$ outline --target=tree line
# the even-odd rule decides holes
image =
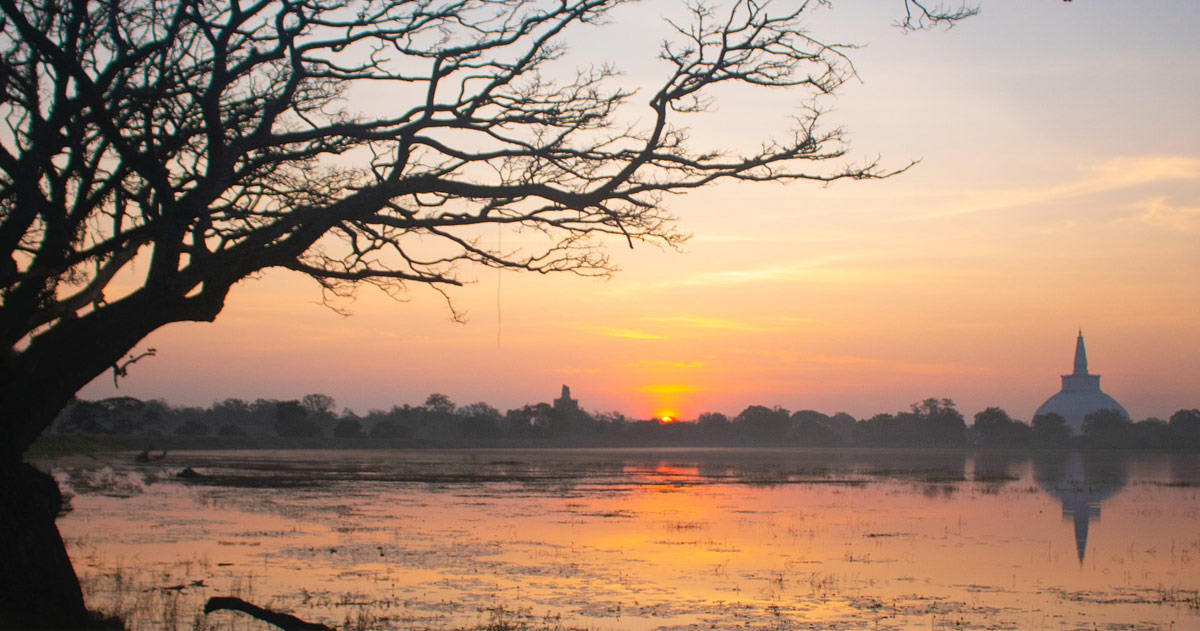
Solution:
[[[975,414],[971,425],[950,399],[928,398],[894,414],[883,413],[859,420],[843,412],[830,415],[813,410],[790,411],[778,406],[750,405],[733,417],[717,412],[705,412],[690,422],[663,422],[658,419],[632,419],[617,412],[589,413],[569,399],[525,405],[503,412],[484,402],[459,406],[444,394],[433,393],[420,405],[400,405],[359,415],[348,408],[336,413],[334,397],[313,393],[296,400],[258,399],[252,402],[230,397],[205,408],[172,406],[161,400],[143,401],[129,396],[92,401],[76,400],[66,407],[51,427],[54,434],[128,435],[164,440],[174,436],[254,437],[259,440],[332,438],[347,442],[373,439],[393,445],[500,443],[506,441],[630,445],[765,445],[823,447],[923,447],[1011,449],[1056,449],[1067,448],[1200,450],[1200,409],[1180,409],[1167,420],[1150,417],[1135,423],[1117,410],[1100,410],[1087,415],[1080,431],[1075,433],[1059,414],[1037,415],[1030,424],[1013,418],[1004,410],[993,406]]]

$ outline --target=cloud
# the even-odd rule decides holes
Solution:
[[[699,361],[680,361],[658,360],[642,360],[634,362],[630,362],[618,365],[621,368],[655,368],[678,369],[692,369],[704,367],[706,363]]]
[[[757,353],[762,356],[769,357],[781,364],[797,367],[821,367],[824,371],[833,366],[852,366],[895,374],[918,375],[983,375],[994,374],[994,370],[986,366],[949,362],[923,362],[900,359],[847,355],[806,354],[772,349],[758,349]]]
[[[618,290],[622,292],[639,294],[696,287],[710,289],[715,287],[759,283],[785,283],[789,282],[836,283],[886,280],[894,276],[893,271],[870,268],[855,268],[851,266],[886,258],[889,254],[877,248],[871,249],[857,249],[845,248],[835,253],[822,255],[808,255],[797,261],[738,269],[723,269],[707,271],[697,271],[668,279],[658,278],[651,280],[622,280]],[[779,327],[766,327],[758,330],[777,330]],[[702,324],[698,319],[694,324]],[[758,329],[759,325],[749,325]]]
[[[1183,206],[1172,204],[1164,195],[1143,201],[1134,207],[1139,211],[1130,218],[1137,222],[1157,227],[1192,233],[1200,232],[1200,206]]]
[[[690,286],[706,286],[736,284],[759,282],[777,282],[797,279],[809,274],[814,266],[808,265],[785,265],[736,270],[727,270],[698,273],[684,280],[682,284]]]
[[[648,316],[640,319],[651,325],[650,330],[621,327],[595,326],[584,326],[579,329],[608,337],[641,340],[661,340],[670,337],[667,333],[651,332],[656,330],[675,331],[683,329],[715,331],[768,332],[781,331],[780,325],[758,323],[718,317],[678,315],[674,316]],[[784,325],[812,322],[802,318],[779,317],[773,319]]]
[[[654,385],[644,386],[638,389],[638,392],[649,394],[685,394],[699,392],[700,388],[681,384],[658,384]]]
[[[846,250],[835,253],[806,257],[802,260],[783,264],[741,269],[730,269],[695,273],[677,282],[678,285],[706,287],[752,283],[774,283],[800,281],[821,282],[833,281],[838,282],[849,280],[848,276],[858,275],[865,272],[847,269],[845,265],[870,259],[879,255],[879,251],[853,250]],[[866,272],[872,274],[877,272]]]
[[[1072,181],[1038,188],[1017,188],[989,190],[973,193],[940,209],[909,216],[909,220],[932,219],[1039,204],[1120,190],[1169,181],[1188,180],[1200,180],[1200,157],[1178,156],[1150,156],[1113,158],[1092,166],[1080,177]]]
[[[821,321],[816,318],[807,317],[786,316],[778,318],[778,320],[786,324],[791,324],[806,325],[819,323]]]
[[[567,375],[594,375],[601,374],[601,370],[598,368],[584,367],[564,367],[566,368],[548,369],[544,372]]]
[[[628,328],[595,326],[585,326],[580,329],[609,337],[613,337],[625,339],[646,340],[654,340],[665,339],[665,336],[648,332]]]
[[[749,331],[776,331],[778,327],[764,326],[736,320],[721,318],[698,316],[657,316],[644,318],[649,321],[687,328],[703,329]]]
[[[782,284],[795,282],[816,283],[835,283],[840,284],[887,281],[897,274],[895,266],[884,268],[860,267],[863,263],[885,256],[881,251],[873,255],[850,254],[826,257],[794,264],[709,272],[698,272],[676,284],[686,286],[712,287],[756,283]]]

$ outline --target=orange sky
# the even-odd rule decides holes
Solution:
[[[403,304],[364,289],[344,318],[316,304],[320,291],[303,277],[281,272],[238,284],[216,324],[174,324],[146,340],[160,354],[135,365],[117,392],[106,374],[82,392],[90,398],[121,394],[200,406],[228,397],[294,398],[320,391],[360,413],[398,403],[418,404],[431,392],[444,392],[460,405],[483,399],[502,409],[554,398],[564,382],[589,411],[617,410],[638,418],[666,412],[688,418],[709,410],[734,414],[751,403],[868,416],[932,396],[953,398],[968,416],[993,404],[1026,421],[1070,369],[1076,329],[1084,329],[1092,371],[1137,420],[1200,405],[1200,109],[1200,50],[1191,27],[1200,23],[1200,4],[1185,0],[1147,4],[1092,0],[1086,2],[984,3],[982,14],[949,31],[905,35],[889,25],[897,8],[839,6],[814,16],[814,34],[869,45],[852,56],[862,78],[827,103],[853,136],[849,157],[900,166],[920,158],[914,170],[887,181],[807,185],[723,185],[667,201],[692,239],[678,252],[610,244],[622,271],[609,281],[464,270],[478,282],[452,294],[469,323],[453,324],[438,294],[417,287]],[[696,125],[697,140],[733,147],[757,141],[785,123],[785,101],[732,94],[720,100],[715,117]],[[629,70],[631,83],[651,80],[654,37],[643,36],[662,5],[650,3],[625,9],[602,33],[637,33],[647,44],[614,48],[599,34],[571,40],[575,56],[607,59]]]

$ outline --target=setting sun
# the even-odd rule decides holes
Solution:
[[[659,424],[669,424],[677,422],[677,417],[667,414],[663,414],[658,417]]]

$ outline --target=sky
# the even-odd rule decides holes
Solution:
[[[1026,422],[1071,369],[1076,332],[1084,331],[1091,371],[1134,418],[1167,417],[1178,409],[1200,407],[1200,86],[1200,3],[1184,0],[1132,3],[1116,0],[983,2],[980,14],[950,29],[907,34],[892,25],[903,9],[898,1],[837,2],[812,14],[813,36],[863,45],[851,55],[860,77],[822,103],[850,134],[848,158],[914,168],[891,179],[861,182],[719,185],[668,200],[668,207],[692,238],[677,251],[613,241],[608,250],[622,270],[608,280],[463,269],[473,283],[451,294],[468,321],[456,324],[438,293],[416,287],[403,303],[364,288],[343,317],[321,305],[316,284],[291,272],[272,272],[237,284],[217,322],[171,324],[143,341],[158,354],[134,364],[118,390],[104,374],[80,393],[83,398],[125,395],[202,407],[229,397],[291,399],[319,391],[361,414],[445,393],[459,405],[480,401],[505,409],[555,398],[565,383],[585,409],[640,418],[669,414],[688,420],[707,410],[735,414],[750,404],[849,413],[859,418],[903,409],[927,397],[951,398],[968,417],[993,405]],[[669,3],[648,1],[616,12],[610,25],[571,36],[571,59],[613,62],[633,86],[652,82],[658,21]],[[750,146],[785,128],[789,106],[807,95],[723,94],[711,116],[695,123],[696,141],[726,147]]]

